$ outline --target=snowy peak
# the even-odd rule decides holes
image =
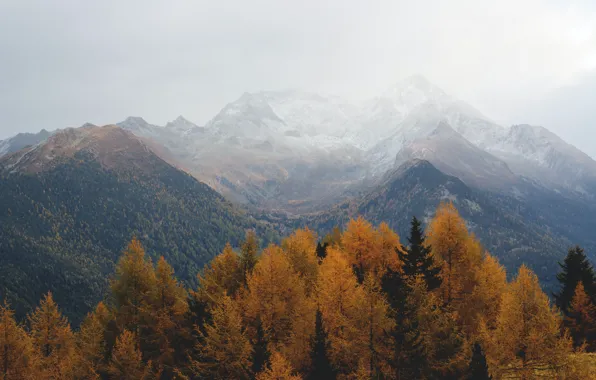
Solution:
[[[407,110],[426,102],[450,102],[454,100],[441,89],[430,82],[425,78],[419,75],[414,75],[399,82],[385,91],[381,98],[392,99],[396,108]]]
[[[184,133],[198,127],[197,125],[189,121],[182,116],[178,116],[175,120],[171,121],[166,124],[165,128],[174,130],[179,132]]]

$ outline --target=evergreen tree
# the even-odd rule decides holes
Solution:
[[[391,315],[395,322],[395,326],[389,334],[393,342],[393,353],[391,363],[397,379],[416,379],[421,378],[427,366],[425,358],[423,341],[420,335],[416,313],[417,313],[417,307],[408,297],[412,290],[404,274],[396,270],[388,269],[382,279],[382,288],[386,295],[391,309]]]
[[[431,291],[441,286],[441,267],[435,263],[432,254],[431,247],[425,244],[425,237],[420,223],[414,215],[411,222],[410,237],[408,238],[409,246],[403,250],[396,250],[402,263],[402,268],[405,275],[411,278],[421,275],[424,277],[428,291]]]
[[[321,311],[318,309],[316,313],[315,335],[314,335],[312,352],[311,356],[312,362],[312,368],[310,374],[309,379],[317,380],[336,379],[336,374],[333,368],[328,355],[329,344],[326,333],[323,326],[323,319]]]
[[[472,357],[470,361],[468,380],[491,380],[492,378],[489,374],[488,370],[488,366],[485,355],[480,344],[477,342],[473,345]]]
[[[242,283],[245,287],[247,283],[248,275],[251,273],[257,262],[259,246],[257,237],[254,231],[247,231],[246,237],[244,241],[241,245],[240,268],[242,276]]]
[[[326,242],[320,243],[322,242],[318,242],[317,244],[316,251],[316,256],[317,256],[319,260],[323,260],[326,256],[326,254],[327,248],[329,244]]]
[[[569,249],[563,263],[559,263],[562,271],[556,276],[561,286],[560,292],[553,294],[557,305],[566,315],[568,312],[577,284],[581,281],[587,294],[594,300],[596,288],[596,276],[593,268],[586,256],[583,249],[579,245]]]
[[[270,352],[268,348],[268,340],[263,325],[263,324],[259,314],[256,322],[257,327],[256,330],[256,337],[255,341],[253,345],[252,366],[252,370],[254,374],[256,374],[264,370],[266,365],[269,360],[270,356]]]

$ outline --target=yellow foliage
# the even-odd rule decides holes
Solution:
[[[293,374],[293,369],[291,365],[284,357],[281,353],[276,351],[271,354],[270,362],[267,368],[256,376],[256,380],[299,380],[303,377]]]
[[[571,341],[568,336],[561,334],[561,319],[557,310],[551,306],[548,297],[541,290],[536,275],[526,267],[522,265],[515,280],[507,286],[507,290],[503,295],[501,308],[496,321],[496,329],[485,337],[487,357],[491,370],[497,377],[514,375],[530,379],[536,371],[545,370],[557,370],[564,366],[571,351]]]
[[[296,368],[301,368],[309,364],[310,338],[314,332],[315,322],[315,304],[307,295],[304,281],[299,274],[295,272],[286,254],[277,246],[271,245],[264,250],[252,273],[248,278],[248,290],[243,300],[244,310],[244,315],[252,328],[248,331],[253,339],[256,335],[255,324],[259,316],[263,327],[270,340],[271,348],[279,351],[285,354]]]

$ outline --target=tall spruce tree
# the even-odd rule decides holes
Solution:
[[[435,264],[430,247],[425,244],[425,236],[419,220],[414,216],[411,222],[410,236],[408,237],[409,246],[398,252],[399,257],[403,264],[402,268],[405,275],[411,279],[421,274],[425,280],[428,290],[431,291],[441,286],[441,279],[440,277],[441,267]]]
[[[326,333],[323,326],[323,319],[321,311],[317,308],[316,316],[315,335],[314,335],[312,351],[312,368],[308,378],[314,380],[318,380],[335,379],[337,375],[331,363],[328,355],[329,345]]]
[[[416,313],[416,305],[409,301],[408,295],[413,291],[405,275],[398,271],[388,269],[382,279],[382,288],[386,295],[391,309],[391,314],[395,322],[395,327],[389,332],[393,345],[393,356],[391,360],[392,366],[395,370],[395,377],[399,379],[420,379],[426,371],[427,367],[427,363],[425,359],[423,341],[420,334]]]
[[[594,300],[596,295],[596,275],[592,266],[581,247],[577,246],[569,249],[563,263],[559,263],[562,271],[556,276],[561,286],[559,293],[553,293],[557,306],[567,315],[578,283],[581,281],[587,294]]]
[[[242,277],[242,282],[243,286],[246,286],[248,276],[252,271],[256,264],[258,259],[259,243],[255,232],[251,230],[247,232],[246,237],[244,241],[241,245],[240,266]]]
[[[326,254],[327,248],[329,244],[326,242],[320,243],[322,242],[318,242],[317,244],[316,251],[316,256],[317,256],[319,260],[323,260],[326,256]]]
[[[491,380],[492,378],[489,373],[488,368],[486,357],[482,348],[480,344],[476,342],[473,347],[472,356],[470,362],[468,378],[470,380]]]
[[[253,344],[252,363],[252,370],[253,374],[257,374],[264,370],[270,358],[271,353],[270,353],[268,345],[268,340],[263,325],[263,324],[259,314],[256,321],[256,338]]]

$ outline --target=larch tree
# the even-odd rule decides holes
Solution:
[[[36,377],[35,369],[37,365],[36,358],[31,339],[25,330],[15,320],[14,313],[6,302],[4,305],[0,305],[0,379],[5,380],[24,380],[31,379]]]
[[[127,380],[141,380],[150,378],[152,375],[150,368],[152,363],[143,363],[142,354],[137,343],[138,340],[132,332],[125,330],[118,336],[107,371],[110,379]]]
[[[295,271],[303,278],[306,288],[308,294],[310,294],[316,282],[316,278],[318,273],[318,260],[316,254],[316,234],[307,228],[305,229],[299,229],[295,231],[288,237],[283,240],[281,245],[283,252],[287,255],[290,262]]]
[[[197,350],[199,354],[198,359],[193,361],[192,366],[196,375],[206,378],[219,379],[244,379],[250,377],[251,357],[252,348],[248,338],[245,333],[240,312],[237,306],[230,297],[226,295],[221,299],[220,303],[213,311],[213,321],[205,327],[205,332],[200,332],[203,337],[202,342],[198,344]]]
[[[256,380],[299,380],[303,377],[294,374],[293,368],[290,362],[279,352],[275,351],[271,356],[269,364],[265,370],[261,372],[256,375]]]
[[[98,377],[105,372],[105,367],[109,358],[109,349],[106,335],[108,323],[112,320],[112,316],[109,310],[103,302],[99,302],[94,311],[89,313],[83,321],[79,331],[76,335],[77,347],[81,355],[81,362],[79,368],[80,375],[85,378],[93,378]]]
[[[144,313],[148,321],[142,329],[145,360],[149,359],[166,374],[172,373],[177,365],[181,364],[187,355],[184,349],[191,339],[191,330],[186,318],[189,311],[188,294],[174,276],[174,270],[162,256],[157,263],[155,270],[155,285],[149,294],[149,301]]]
[[[315,304],[307,295],[304,281],[299,274],[295,272],[286,254],[277,246],[271,245],[264,250],[258,262],[248,280],[248,290],[246,296],[242,301],[244,308],[244,313],[249,325],[249,332],[252,339],[256,335],[255,323],[259,317],[262,325],[268,336],[271,350],[279,351],[288,357],[297,369],[309,365],[310,337],[314,330]]]
[[[139,240],[134,237],[124,251],[116,266],[116,274],[110,283],[112,299],[115,309],[115,316],[120,329],[125,329],[131,331],[138,338],[144,319],[144,315],[150,302],[150,297],[155,288],[156,283],[155,272],[152,263],[145,256],[145,252]]]
[[[345,374],[351,373],[357,369],[359,361],[359,346],[363,337],[357,321],[362,317],[359,313],[361,309],[361,305],[365,297],[365,292],[359,285],[350,265],[343,253],[337,247],[328,247],[326,257],[321,263],[316,294],[319,307],[323,317],[323,321],[330,345],[329,353],[333,366]]]
[[[67,318],[62,315],[53,299],[52,294],[48,293],[41,302],[34,312],[28,317],[31,337],[36,354],[39,359],[39,369],[38,378],[49,379],[70,379],[75,377],[75,371],[78,365],[79,358],[76,346],[75,337],[68,322]]]
[[[355,219],[351,219],[341,237],[341,243],[343,250],[346,254],[348,259],[354,270],[360,283],[364,281],[365,274],[370,270],[375,270],[380,261],[381,251],[380,240],[377,232],[371,224],[362,217]]]
[[[450,306],[453,310],[458,312],[458,316],[465,318],[473,290],[476,285],[476,273],[481,266],[483,253],[482,247],[475,237],[469,234],[465,222],[452,203],[442,203],[438,208],[435,216],[430,223],[428,230],[428,242],[432,247],[434,256],[443,263],[442,268],[442,276],[441,293],[444,304]]]
[[[592,266],[581,247],[576,246],[569,249],[567,254],[563,262],[559,264],[561,268],[561,272],[556,276],[562,289],[557,293],[553,294],[556,304],[563,313],[567,313],[573,297],[577,284],[581,281],[584,287],[585,291],[593,301],[596,301],[596,275]]]
[[[485,348],[491,372],[499,378],[506,376],[516,376],[523,379],[533,378],[536,371],[556,371],[565,365],[568,356],[571,351],[571,340],[561,332],[561,319],[556,308],[552,307],[546,294],[542,292],[537,277],[527,267],[521,266],[517,276],[503,295],[502,303],[496,323],[496,329],[485,338]]]
[[[441,266],[434,259],[431,246],[426,243],[424,233],[420,221],[414,216],[411,221],[410,234],[408,241],[409,245],[403,249],[396,250],[402,263],[402,269],[404,273],[408,278],[413,279],[420,275],[424,278],[428,291],[432,291],[440,287],[442,281],[441,276]]]
[[[236,294],[237,290],[242,286],[243,274],[241,266],[240,257],[235,253],[230,244],[227,243],[221,254],[215,257],[210,263],[206,264],[202,272],[198,274],[199,289],[195,292],[195,297],[200,299],[210,305],[216,305],[224,294],[226,294],[232,297]]]
[[[572,301],[564,321],[565,326],[568,328],[575,346],[578,347],[584,345],[587,352],[594,352],[596,349],[596,308],[589,296],[585,292],[583,284],[579,281]]]

